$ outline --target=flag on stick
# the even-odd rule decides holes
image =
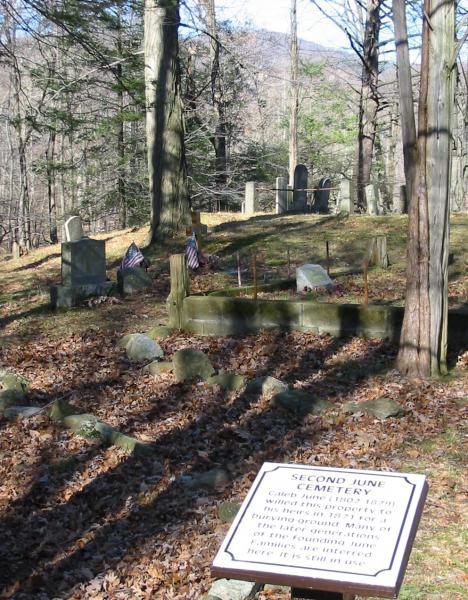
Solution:
[[[121,265],[121,269],[137,267],[145,260],[143,255],[136,244],[133,242],[128,248],[122,261]]]

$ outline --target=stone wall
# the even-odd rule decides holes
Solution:
[[[403,308],[378,305],[364,305],[320,303],[304,300],[255,300],[247,298],[193,295],[185,298],[183,308],[184,330],[203,335],[234,335],[257,331],[261,329],[273,329],[308,331],[319,334],[327,333],[338,337],[352,335],[358,335],[374,338],[385,338],[398,342],[403,316]],[[449,313],[449,335],[450,343],[468,345],[468,311],[454,310]]]

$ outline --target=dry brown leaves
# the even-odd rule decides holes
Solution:
[[[266,460],[298,462],[306,464],[397,470],[413,461],[416,469],[424,453],[423,443],[459,426],[461,407],[457,401],[467,392],[461,379],[449,383],[409,381],[389,369],[396,350],[383,342],[360,339],[343,340],[301,333],[267,332],[242,338],[195,338],[181,333],[161,342],[168,356],[181,347],[196,347],[207,352],[216,369],[243,373],[250,377],[269,374],[331,401],[331,407],[322,417],[299,418],[272,406],[268,400],[251,393],[221,392],[202,383],[176,384],[170,373],[152,379],[138,367],[127,363],[114,338],[93,331],[58,341],[45,337],[1,350],[0,364],[15,369],[33,381],[30,402],[44,405],[60,396],[125,432],[155,444],[155,456],[144,458],[129,457],[120,451],[77,438],[42,414],[29,420],[0,421],[0,537],[2,541],[0,579],[4,591],[0,597],[22,599],[84,598],[187,599],[198,597],[211,586],[210,563],[228,527],[217,519],[217,507],[222,500],[243,499],[260,465]],[[365,400],[382,396],[394,398],[405,408],[405,417],[382,422],[367,416],[346,416],[341,410],[343,402]],[[449,474],[444,480],[430,481],[437,493],[429,500],[428,510],[442,520],[458,518],[456,491]],[[193,489],[184,485],[184,477],[219,466],[228,470],[233,482],[223,489]],[[444,514],[443,493],[454,493],[453,511]],[[430,459],[438,460],[436,448]]]

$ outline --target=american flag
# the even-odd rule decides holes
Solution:
[[[199,258],[197,246],[195,236],[195,234],[193,234],[191,239],[187,243],[185,254],[186,253],[188,267],[192,269],[197,269],[199,266]]]
[[[136,267],[140,265],[144,261],[144,257],[135,242],[133,242],[128,248],[122,261],[120,269]]]

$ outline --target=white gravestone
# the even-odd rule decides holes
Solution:
[[[296,268],[296,278],[297,292],[299,293],[323,287],[328,287],[333,285],[333,283],[327,272],[321,265],[313,264],[306,264]]]
[[[339,208],[340,212],[345,212],[351,214],[354,212],[354,207],[351,198],[350,181],[346,179],[343,179],[340,184],[339,199]]]
[[[330,591],[395,598],[401,585],[427,491],[427,484],[424,475],[304,466],[289,464],[264,463],[213,562],[212,575]]]
[[[80,240],[84,237],[81,220],[80,216],[70,216],[65,219],[64,225],[66,242],[71,242]]]

